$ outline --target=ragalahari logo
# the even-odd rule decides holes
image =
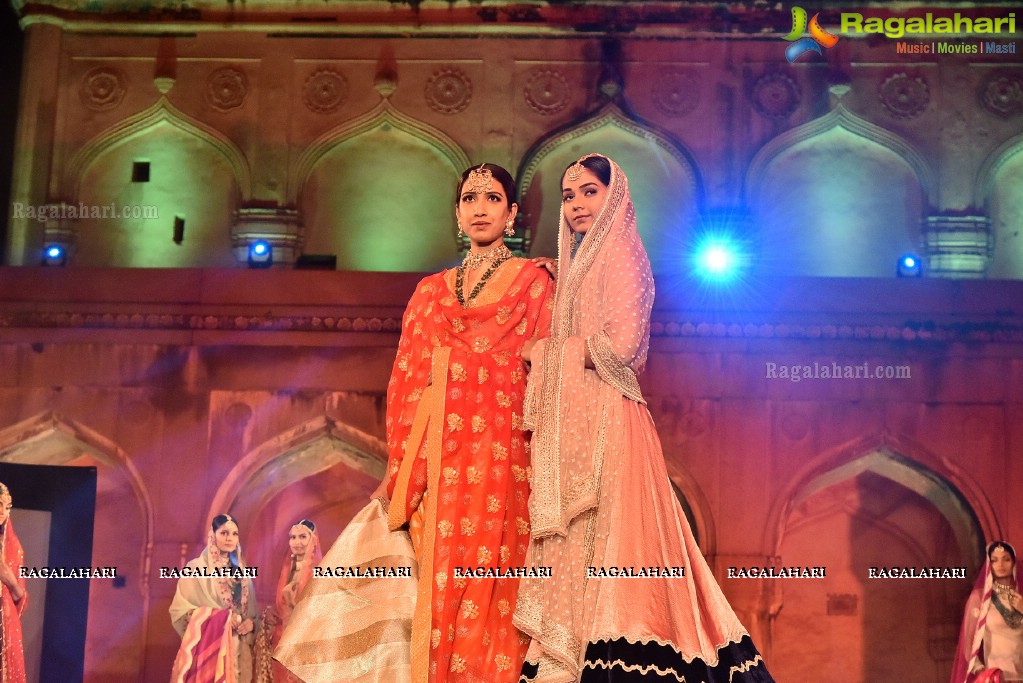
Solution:
[[[783,39],[787,41],[795,41],[785,49],[788,62],[793,63],[806,53],[812,51],[822,56],[822,48],[831,48],[838,42],[839,38],[821,28],[818,20],[819,14],[815,14],[809,22],[809,26],[807,20],[807,13],[803,8],[796,6],[792,8],[792,31]],[[809,29],[809,37],[803,34]]]

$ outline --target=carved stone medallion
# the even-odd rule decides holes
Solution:
[[[698,80],[692,75],[679,71],[667,70],[661,72],[654,80],[651,89],[651,97],[656,108],[665,115],[673,117],[682,117],[694,111],[700,102],[700,89]]]
[[[570,96],[570,89],[564,76],[557,70],[542,67],[533,70],[525,87],[524,92],[525,99],[529,107],[541,115],[553,115],[566,107]]]
[[[900,118],[913,118],[921,114],[926,108],[930,102],[929,87],[921,76],[910,76],[904,72],[889,76],[879,88],[879,98],[886,109],[893,115]]]
[[[125,80],[121,72],[111,67],[94,67],[83,76],[80,89],[80,97],[85,106],[96,111],[102,111],[114,108],[122,101],[126,90],[124,84]]]
[[[330,69],[322,69],[310,75],[304,86],[304,102],[311,111],[322,114],[330,113],[336,110],[342,105],[348,94],[348,87],[346,79],[340,74]]]
[[[472,83],[466,74],[457,68],[445,68],[436,72],[428,81],[425,87],[425,95],[428,105],[435,111],[445,114],[456,114],[466,109],[471,101],[472,95]]]
[[[244,73],[237,69],[230,67],[224,67],[214,71],[207,79],[207,85],[205,94],[207,103],[216,110],[224,112],[240,107],[243,103],[247,94],[247,83]]]
[[[761,75],[752,86],[751,95],[754,108],[763,116],[781,119],[787,118],[798,109],[801,99],[799,86],[793,78],[785,74],[774,72]]]

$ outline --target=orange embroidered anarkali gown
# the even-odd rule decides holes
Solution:
[[[520,354],[524,340],[547,335],[553,304],[553,284],[545,270],[521,258],[503,263],[475,298],[463,307],[456,298],[454,269],[422,279],[406,310],[397,354],[388,389],[386,430],[389,453],[389,524],[393,530],[409,523],[415,542],[419,568],[418,593],[412,631],[412,681],[499,683],[517,681],[528,641],[512,624],[519,579],[458,577],[459,571],[480,568],[518,568],[523,566],[529,538],[528,506],[529,472],[528,438],[521,425],[526,371]]]

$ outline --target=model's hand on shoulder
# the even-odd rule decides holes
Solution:
[[[557,279],[558,269],[558,260],[548,257],[535,257],[529,260],[533,263],[546,269],[555,280]]]

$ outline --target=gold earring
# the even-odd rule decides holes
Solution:
[[[461,221],[456,221],[457,231],[459,236],[463,236],[465,234],[462,226],[460,222]]]
[[[513,225],[513,220],[508,220],[505,225],[504,234],[509,237],[514,236],[515,232]]]

